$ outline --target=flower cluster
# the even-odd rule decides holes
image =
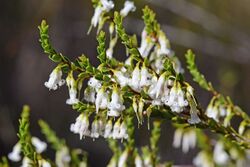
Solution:
[[[89,117],[86,114],[82,113],[77,118],[75,123],[71,124],[70,130],[74,133],[80,135],[80,139],[81,139],[86,136],[93,138],[93,139],[98,138],[101,136],[105,138],[122,139],[128,139],[127,128],[125,121],[122,121],[119,119],[113,124],[112,120],[105,121],[101,119],[97,119],[93,120],[90,127]]]

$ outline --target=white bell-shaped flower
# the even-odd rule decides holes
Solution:
[[[125,74],[123,72],[119,71],[114,71],[114,75],[117,81],[121,87],[127,86],[129,82],[129,78],[125,76]]]
[[[157,49],[157,54],[160,55],[169,55],[171,53],[169,41],[166,36],[164,32],[160,31],[159,32],[159,36],[158,41],[160,46],[158,50]]]
[[[69,96],[70,98],[66,100],[66,104],[73,105],[78,103],[79,101],[79,99],[77,97],[77,85],[75,79],[74,80],[73,75],[71,71],[68,75],[68,77],[66,79],[67,84],[69,91]]]
[[[98,90],[102,87],[101,81],[97,80],[95,77],[91,77],[88,82],[88,85],[93,88],[97,91]]]
[[[183,129],[179,128],[175,130],[173,142],[173,147],[178,148],[181,146],[182,137],[183,133]]]
[[[185,154],[186,153],[188,152],[190,148],[194,148],[196,144],[196,134],[194,130],[189,130],[185,132],[184,132],[183,136],[182,145],[182,150]]]
[[[47,144],[39,139],[40,138],[34,137],[32,137],[31,140],[32,144],[35,148],[37,153],[39,153],[39,154],[45,151],[47,147]]]
[[[32,163],[30,159],[28,157],[24,157],[22,161],[22,163],[21,167],[32,167],[31,163]]]
[[[148,90],[148,95],[153,99],[157,98],[156,97],[156,87],[158,79],[157,76],[154,75],[151,80],[151,84]]]
[[[139,67],[139,63],[138,63],[132,73],[132,78],[130,80],[129,85],[134,91],[139,92],[141,91],[140,83],[141,73]]]
[[[97,92],[95,103],[96,109],[97,114],[100,108],[101,109],[105,109],[107,108],[109,99],[107,91],[106,93],[103,87]]]
[[[114,4],[112,0],[100,0],[103,8],[104,10],[104,11],[108,12],[112,9],[114,8]]]
[[[107,114],[109,115],[107,116],[111,116],[116,117],[120,116],[121,112],[125,109],[125,106],[123,104],[123,100],[121,94],[120,96],[120,92],[119,92],[117,87],[115,86],[114,86],[111,97],[111,101],[108,105],[108,109],[109,109]]]
[[[151,84],[151,80],[152,76],[148,71],[147,67],[144,65],[146,64],[144,64],[141,69],[141,74],[140,83],[140,87],[143,88],[145,86],[149,86]]]
[[[127,127],[124,121],[123,121],[120,126],[119,138],[122,139],[127,139],[128,137],[127,131]]]
[[[216,143],[214,150],[213,156],[214,160],[217,165],[226,165],[228,162],[230,158],[229,157],[229,156],[224,149],[223,143],[219,141],[219,142]]]
[[[65,146],[61,148],[57,151],[56,152],[55,162],[57,167],[70,167],[71,155],[70,157],[69,149]]]
[[[63,80],[62,77],[62,72],[60,67],[59,66],[55,68],[50,75],[49,80],[43,84],[50,90],[52,89],[55,90],[59,87],[63,85],[65,82],[64,78]]]
[[[51,167],[51,164],[47,161],[45,159],[42,159],[38,160],[38,163],[39,167]]]
[[[88,136],[90,133],[89,128],[88,130],[89,126],[89,120],[87,115],[83,114],[82,114],[78,116],[75,123],[73,125],[72,123],[70,129],[73,133],[78,134],[80,135],[80,139],[82,139],[83,136]]]
[[[96,93],[94,88],[90,87],[87,87],[84,91],[84,100],[86,100],[86,101],[91,103],[95,103],[95,97]]]
[[[135,167],[143,167],[143,162],[139,154],[137,154],[135,158]]]
[[[197,167],[214,167],[214,163],[215,162],[211,161],[211,159],[209,155],[206,151],[202,151],[200,152],[199,152],[195,158],[193,160],[193,164]]]
[[[18,144],[17,142],[13,148],[12,152],[8,154],[8,158],[12,161],[17,162],[21,160],[21,145],[18,141]]]
[[[97,6],[95,9],[94,14],[91,20],[91,25],[94,27],[96,27],[98,24],[101,17],[102,13],[104,10],[101,6]]]
[[[144,58],[148,57],[149,54],[154,45],[154,44],[153,40],[149,37],[148,38],[147,34],[145,27],[143,31],[142,30],[141,40],[141,44],[139,48],[138,49],[142,57]]]
[[[120,135],[120,129],[121,123],[120,125],[120,120],[116,121],[113,127],[113,130],[112,135],[113,139],[119,139]]]
[[[111,120],[109,120],[105,126],[104,134],[103,137],[106,138],[112,137],[112,131],[113,125]]]
[[[128,157],[128,152],[129,154],[128,149],[127,149],[124,151],[123,152],[119,158],[118,163],[118,167],[122,167],[126,166],[127,159]]]
[[[99,137],[99,124],[97,120],[94,120],[92,123],[91,128],[91,132],[90,136],[94,139]]]
[[[130,1],[125,1],[124,6],[124,7],[120,12],[120,14],[122,17],[126,17],[130,11],[131,12],[132,12],[136,10],[136,8],[134,4],[134,2]]]
[[[214,120],[218,122],[219,120],[219,114],[218,107],[213,105],[214,104],[210,103],[207,108],[206,110],[206,114],[209,118],[213,118]]]

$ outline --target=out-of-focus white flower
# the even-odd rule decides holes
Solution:
[[[113,51],[115,46],[117,42],[117,39],[119,38],[115,37],[114,38],[110,40],[109,47],[106,52],[107,59],[108,57],[110,60],[113,56]]]
[[[138,63],[132,73],[132,78],[130,80],[129,85],[134,91],[139,92],[141,91],[140,83],[141,73],[139,67],[139,63]]]
[[[94,138],[98,138],[99,136],[99,124],[97,120],[94,120],[92,123],[91,128],[91,132],[90,136],[94,139]]]
[[[137,154],[135,158],[135,167],[143,167],[143,162],[139,154]]]
[[[97,94],[95,103],[96,109],[97,114],[99,110],[100,109],[106,109],[108,105],[109,98],[107,92],[106,93],[103,87],[97,92]]]
[[[114,85],[113,91],[111,97],[111,101],[108,105],[108,116],[111,116],[116,117],[120,116],[121,112],[125,109],[125,106],[123,104],[123,100],[121,96],[118,91],[118,88],[115,86]]]
[[[28,157],[24,157],[22,161],[22,163],[21,167],[32,167],[31,162],[31,161]]]
[[[57,167],[68,167],[71,165],[69,164],[71,159],[70,155],[69,150],[67,147],[63,147],[61,148],[56,152],[56,156],[55,161]]]
[[[99,21],[101,17],[102,13],[104,10],[101,6],[97,6],[95,9],[94,14],[91,20],[91,25],[94,27],[96,27],[99,22]]]
[[[70,98],[66,100],[66,104],[73,105],[73,104],[77,104],[79,101],[79,99],[77,97],[77,87],[75,79],[73,77],[72,71],[70,74],[69,72],[67,79],[66,77],[66,81],[69,91],[69,96]]]
[[[119,71],[114,71],[114,76],[115,76],[117,81],[121,87],[127,86],[129,82],[129,78],[125,76],[125,74],[123,72]]]
[[[47,144],[39,139],[40,138],[34,137],[32,137],[31,140],[32,144],[35,148],[37,153],[41,153],[45,151],[47,147]]]
[[[86,100],[88,102],[95,103],[95,97],[96,93],[94,88],[90,87],[87,87],[84,91],[84,100]]]
[[[215,166],[211,158],[208,154],[208,153],[204,151],[200,151],[202,152],[199,152],[195,158],[193,160],[193,164],[197,167],[213,167]]]
[[[218,122],[219,120],[219,115],[218,108],[215,106],[214,106],[210,103],[207,108],[206,110],[206,114],[209,118],[213,118],[214,120]]]
[[[141,44],[139,48],[138,49],[142,57],[144,58],[148,57],[149,54],[154,45],[154,44],[153,40],[149,37],[148,38],[147,34],[145,27],[143,31],[142,30],[141,40]]]
[[[158,41],[160,46],[158,50],[157,49],[157,54],[160,55],[169,55],[171,53],[169,41],[166,37],[165,33],[161,31],[159,31],[159,36]]]
[[[96,91],[100,89],[102,86],[101,82],[94,77],[91,77],[88,82],[88,85],[96,90]]]
[[[21,145],[18,141],[18,144],[17,142],[13,148],[12,152],[8,154],[8,158],[12,161],[17,162],[21,160]]]
[[[124,121],[123,121],[120,126],[119,138],[122,139],[127,139],[128,137],[127,131],[127,127]]]
[[[224,149],[223,143],[219,141],[219,142],[216,143],[214,150],[213,157],[216,164],[221,165],[225,165],[227,164],[229,160],[229,156]]]
[[[105,126],[104,133],[103,137],[106,138],[108,138],[112,136],[112,129],[113,125],[111,120],[109,120],[106,124]]]
[[[59,66],[55,68],[50,75],[49,80],[43,84],[50,90],[52,89],[55,90],[59,87],[63,85],[65,82],[64,78],[63,80],[62,77],[62,72],[60,67]]]
[[[102,5],[104,10],[107,12],[114,8],[114,4],[112,0],[101,0]]]
[[[134,4],[134,2],[130,1],[125,1],[124,6],[124,8],[120,11],[120,15],[124,17],[125,17],[129,14],[128,13],[132,11],[132,12],[136,10],[136,8]]]
[[[120,135],[120,129],[121,123],[120,125],[120,120],[119,120],[115,122],[113,129],[112,135],[113,139],[119,139]]]
[[[179,148],[181,145],[182,137],[183,133],[183,129],[179,128],[177,129],[176,129],[174,134],[173,145],[175,148]]]
[[[38,159],[38,163],[39,167],[51,167],[51,164],[47,161],[43,159],[39,160]]]
[[[144,163],[145,167],[153,167],[153,164],[152,159],[150,155],[146,155],[142,158],[144,158]]]
[[[144,63],[141,69],[141,72],[140,76],[141,74],[140,79],[140,87],[143,88],[145,86],[149,86],[151,82],[151,78],[152,76],[148,71],[147,67],[146,67]]]
[[[75,123],[73,125],[72,123],[70,129],[73,133],[78,134],[80,135],[80,139],[82,139],[83,136],[88,136],[90,133],[89,128],[88,130],[89,126],[89,120],[87,115],[83,114],[82,114],[78,116]]]
[[[126,162],[128,157],[128,149],[127,149],[124,151],[123,152],[119,158],[118,163],[118,167],[122,167],[126,166]]]

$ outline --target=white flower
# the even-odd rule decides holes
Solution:
[[[210,104],[209,105],[206,110],[206,114],[209,118],[213,118],[214,120],[218,122],[219,120],[219,115],[218,108],[217,107],[212,105],[212,103]]]
[[[141,88],[145,86],[149,86],[150,85],[152,76],[148,71],[147,66],[146,68],[145,63],[142,67],[141,71],[140,86]]]
[[[121,87],[127,86],[129,82],[129,78],[125,76],[125,74],[123,72],[119,71],[114,71],[114,76],[115,76],[117,81]]]
[[[106,54],[107,58],[111,59],[113,56],[113,50],[117,42],[117,39],[119,38],[115,37],[114,38],[110,40],[109,47],[106,52]]]
[[[125,167],[126,166],[126,162],[128,157],[128,149],[127,149],[124,151],[123,152],[119,158],[118,163],[118,167]]]
[[[8,154],[8,158],[12,161],[17,162],[21,160],[21,145],[18,141],[18,144],[17,142],[13,148],[12,152]]]
[[[39,160],[38,159],[38,163],[39,167],[51,167],[51,164],[47,161],[43,159]]]
[[[98,113],[99,109],[106,109],[108,104],[109,98],[108,99],[108,95],[105,91],[104,88],[101,88],[97,93],[95,104],[96,108],[96,112]]]
[[[199,152],[197,156],[193,159],[193,164],[197,167],[214,167],[213,161],[212,161],[207,152],[203,151],[202,151],[200,152]]]
[[[22,161],[22,163],[21,167],[32,167],[31,162],[31,161],[28,157],[24,157]]]
[[[223,143],[219,141],[220,142],[217,142],[215,146],[214,151],[213,157],[216,164],[221,165],[225,165],[227,164],[229,160],[229,156],[224,149]]]
[[[91,77],[88,82],[88,85],[96,90],[96,91],[100,89],[102,86],[101,82],[94,77]]]
[[[120,121],[119,120],[115,122],[117,123],[114,124],[112,135],[113,139],[119,139],[120,135]]]
[[[91,128],[91,132],[90,136],[93,138],[98,138],[99,136],[99,124],[97,120],[94,120],[92,123]]]
[[[143,162],[139,154],[137,154],[135,158],[135,167],[143,167]]]
[[[69,150],[67,147],[63,147],[61,148],[56,152],[56,156],[55,161],[57,167],[69,167],[70,165],[69,163],[71,159],[70,155]]]
[[[77,97],[77,93],[76,82],[73,77],[73,75],[71,72],[66,79],[67,84],[69,91],[69,96],[70,98],[66,100],[66,104],[67,104],[71,105],[76,104],[80,101],[79,100]]]
[[[109,120],[107,124],[105,126],[104,135],[103,136],[104,138],[108,138],[112,136],[112,129],[113,125],[111,120]]]
[[[84,100],[86,100],[88,102],[95,103],[95,97],[96,93],[94,88],[90,87],[87,87],[84,92]]]
[[[121,96],[118,91],[118,88],[116,87],[114,87],[113,90],[111,97],[111,101],[108,105],[108,116],[111,116],[116,117],[120,116],[121,112],[122,111],[126,108],[125,107],[123,104],[123,100]]]
[[[95,11],[91,21],[91,25],[95,27],[96,27],[99,22],[100,19],[103,11],[104,10],[101,6],[97,6],[95,9]]]
[[[114,4],[113,1],[109,0],[111,1],[107,0],[101,0],[102,5],[104,10],[107,12],[108,12],[112,9],[114,8]]]
[[[81,140],[83,136],[88,136],[90,133],[88,129],[89,125],[89,120],[87,116],[88,115],[82,114],[78,116],[75,123],[73,125],[72,123],[70,129],[73,133],[77,134],[77,132],[80,136],[80,138]]]
[[[151,84],[148,90],[148,95],[153,99],[155,99],[156,95],[156,88],[155,90],[157,83],[158,79],[157,76],[154,75],[151,80]]]
[[[173,142],[173,147],[178,148],[181,146],[182,137],[183,133],[183,129],[179,128],[175,130]]]
[[[183,134],[182,149],[183,152],[186,153],[188,152],[190,148],[194,148],[196,144],[196,134],[194,130],[189,130]]]
[[[32,137],[31,140],[32,144],[35,148],[37,153],[41,153],[45,151],[47,147],[47,144],[39,139],[40,138],[34,137]]]
[[[153,167],[153,163],[150,155],[146,155],[144,158],[144,163],[145,167]]]
[[[159,33],[158,43],[159,42],[160,47],[157,51],[157,54],[160,55],[169,55],[171,52],[168,39],[167,39],[165,35],[161,30]]]
[[[129,85],[134,91],[139,92],[141,91],[140,82],[141,75],[139,67],[139,63],[138,63],[132,73],[132,78],[130,80]]]
[[[149,54],[154,45],[154,44],[151,38],[147,36],[147,33],[145,28],[142,32],[141,39],[141,44],[139,48],[138,49],[142,57],[144,58],[148,57]]]
[[[134,2],[130,1],[125,1],[124,6],[124,8],[120,11],[120,15],[124,17],[126,17],[131,10],[132,12],[136,10],[136,8],[134,4]]]
[[[49,88],[50,91],[52,89],[55,90],[60,86],[62,86],[65,82],[64,78],[63,80],[62,77],[62,72],[60,67],[56,67],[52,72],[50,75],[49,80],[43,84],[48,88]]]
[[[127,131],[127,127],[124,121],[123,121],[121,125],[120,126],[119,138],[122,139],[124,138],[125,139],[129,138],[128,137]]]

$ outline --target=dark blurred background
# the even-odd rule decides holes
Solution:
[[[36,121],[40,118],[46,120],[60,137],[64,137],[69,145],[73,147],[81,147],[89,152],[89,161],[91,166],[104,166],[112,154],[102,138],[93,142],[89,138],[80,141],[77,135],[72,134],[69,130],[70,123],[74,122],[78,114],[71,109],[65,102],[68,94],[65,86],[54,92],[45,88],[44,84],[55,65],[43,53],[38,41],[38,31],[37,27],[42,19],[46,19],[50,25],[50,33],[54,48],[73,59],[83,53],[89,56],[93,64],[97,65],[96,50],[95,29],[90,35],[86,34],[93,14],[93,10],[90,0],[76,0],[72,1],[60,0],[45,0],[41,1],[35,0],[2,0],[0,7],[0,124],[0,156],[5,155],[11,151],[12,147],[17,141],[18,120],[23,103],[31,106],[31,133],[43,139]],[[249,100],[250,95],[250,0],[229,0],[225,1],[211,0],[141,0],[136,0],[137,10],[124,20],[129,34],[135,33],[139,36],[143,26],[141,19],[143,5],[147,4],[156,12],[157,18],[170,40],[173,48],[180,59],[184,60],[184,54],[188,48],[192,48],[197,55],[198,66],[208,79],[214,83],[216,89],[227,95],[231,96],[234,102],[239,105],[247,112],[250,108]],[[181,154],[181,149],[172,149],[172,129],[169,122],[162,126],[163,133],[160,144],[161,155],[164,160],[174,160],[175,164],[191,164],[195,151],[185,154]],[[137,135],[137,146],[148,144],[146,138],[150,133],[143,126]],[[203,107],[208,104],[210,97],[205,91],[197,88],[197,93]],[[122,6],[124,1],[117,0],[118,6]],[[187,79],[191,82],[190,75],[186,73]],[[193,82],[194,87],[198,86]],[[119,54],[121,59],[123,54]]]

